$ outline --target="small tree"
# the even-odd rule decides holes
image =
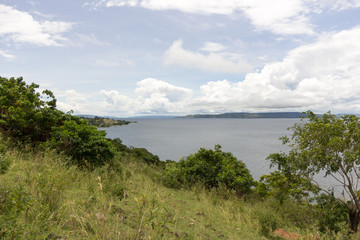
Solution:
[[[189,185],[199,182],[204,183],[206,187],[210,188],[217,187],[221,184],[225,185],[229,189],[235,190],[239,193],[247,193],[254,184],[253,179],[249,171],[243,162],[238,160],[231,153],[222,151],[220,145],[216,145],[214,150],[201,148],[197,153],[189,155],[178,162],[174,162],[167,164],[163,178],[165,185],[176,187],[178,187],[184,184]]]
[[[329,112],[320,117],[308,110],[306,117],[292,127],[293,133],[291,138],[286,136],[282,137],[283,143],[288,145],[291,149],[288,154],[284,154],[285,158],[277,158],[275,154],[269,157],[273,164],[278,165],[280,170],[285,163],[287,169],[309,180],[318,185],[322,192],[328,195],[333,195],[336,187],[339,187],[342,192],[342,196],[336,196],[336,200],[348,209],[350,226],[352,231],[357,232],[360,219],[360,200],[359,195],[360,185],[360,118],[353,115],[348,115],[338,118]],[[316,183],[314,179],[314,175],[322,175],[326,178],[330,178],[337,183],[329,189]]]
[[[54,127],[51,136],[50,146],[51,146],[71,157],[71,162],[81,167],[87,167],[92,168],[101,166],[113,159],[115,154],[115,150],[111,142],[105,138],[106,133],[97,129],[95,126],[88,125],[87,121],[79,118],[71,116],[72,120],[65,120],[63,125],[58,127]]]
[[[10,138],[15,142],[28,142],[33,144],[39,142],[47,141],[50,137],[51,128],[57,124],[62,113],[56,109],[56,100],[52,92],[48,90],[46,90],[41,94],[35,90],[40,86],[34,83],[27,85],[23,80],[23,78],[11,78],[9,79],[0,77],[0,131],[5,138]]]

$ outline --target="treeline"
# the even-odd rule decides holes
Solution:
[[[68,163],[74,164],[80,167],[91,169],[109,164],[114,164],[114,160],[118,150],[125,151],[129,153],[133,152],[140,158],[144,158],[152,163],[160,163],[158,157],[154,156],[144,149],[130,149],[123,145],[119,139],[107,139],[105,131],[100,131],[86,120],[68,113],[64,113],[56,108],[56,99],[51,91],[45,90],[41,93],[36,90],[40,87],[34,83],[29,85],[21,78],[6,78],[0,77],[0,132],[4,139],[11,145],[16,147],[25,146],[29,146],[35,150],[40,150],[48,148],[57,150],[58,152],[69,156]],[[96,123],[105,119],[98,118]]]
[[[274,153],[269,156],[270,167],[278,169],[255,181],[244,163],[230,153],[222,151],[221,146],[217,144],[214,149],[201,149],[196,153],[184,157],[177,162],[171,161],[163,162],[156,156],[142,148],[134,148],[123,145],[121,139],[107,139],[104,131],[100,131],[86,120],[61,111],[56,108],[56,99],[51,91],[46,90],[41,93],[37,91],[39,86],[33,83],[29,85],[21,78],[0,78],[0,174],[7,174],[13,162],[6,154],[11,148],[24,152],[39,154],[54,150],[59,155],[66,166],[75,167],[86,174],[94,172],[99,175],[98,183],[100,190],[96,207],[107,211],[112,215],[111,205],[105,208],[103,190],[109,191],[109,201],[114,198],[126,198],[125,190],[109,180],[108,186],[104,189],[100,176],[113,178],[120,182],[132,174],[122,172],[124,162],[134,167],[133,162],[141,163],[135,172],[147,171],[154,184],[160,184],[170,189],[190,190],[195,186],[203,186],[209,194],[214,191],[225,198],[232,196],[252,202],[275,201],[279,210],[293,205],[307,213],[299,216],[292,213],[290,218],[296,227],[303,228],[309,224],[314,226],[313,231],[318,231],[331,239],[341,235],[339,239],[356,237],[360,218],[359,178],[360,174],[360,119],[352,114],[338,118],[330,113],[319,116],[309,111],[306,118],[292,127],[293,133],[291,137],[283,137],[282,141],[290,147],[289,153]],[[44,199],[39,192],[29,193],[17,188],[11,189],[0,187],[0,209],[6,209],[0,212],[0,238],[16,239],[26,235],[24,224],[29,221],[29,213],[33,213],[32,217],[37,219],[40,206],[29,202],[39,199],[49,205],[45,219],[52,219],[56,222],[61,218],[60,207],[54,206],[53,195],[59,204],[56,185],[45,183],[55,181],[52,176],[57,174],[53,173],[38,176],[38,184],[47,188]],[[158,208],[154,207],[146,216],[142,214],[146,204],[137,198],[139,212],[138,223],[126,225],[129,227],[138,226],[134,239],[144,239],[144,230],[156,229],[157,237],[164,237],[164,228],[156,226],[165,226],[173,215],[166,213],[162,223],[153,221]],[[325,177],[335,177],[344,193],[343,197],[335,195],[334,189],[325,189],[313,182],[314,176],[325,172]],[[279,227],[279,220],[270,215],[260,214],[259,219],[262,236],[271,238],[273,231]],[[78,222],[73,227],[85,227],[82,231],[89,229],[93,232],[92,222],[85,224]],[[40,192],[31,180],[27,180],[30,188]],[[86,191],[91,195],[95,190],[90,186]],[[150,204],[154,204],[163,199],[153,199]],[[105,219],[101,214],[97,213],[96,218]],[[177,236],[168,229],[167,234]],[[27,195],[30,200],[19,197]],[[146,219],[151,224],[144,224]],[[151,170],[143,166],[151,166]],[[138,189],[130,189],[135,193]],[[128,184],[134,184],[132,179]]]

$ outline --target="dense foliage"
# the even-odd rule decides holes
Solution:
[[[56,100],[52,92],[46,90],[41,94],[35,90],[40,86],[33,83],[29,85],[26,84],[21,77],[16,79],[14,78],[7,79],[7,78],[0,77],[0,131],[3,136],[10,138],[15,142],[27,142],[32,143],[43,142],[49,139],[50,137],[51,128],[61,123],[61,119],[62,113],[55,109],[56,105]]]
[[[122,120],[117,120],[108,118],[100,117],[96,116],[96,117],[83,118],[86,119],[88,121],[89,125],[92,125],[98,127],[102,127],[119,126],[126,125],[131,123],[130,121]]]
[[[259,181],[257,185],[257,190],[260,195],[264,197],[270,196],[276,198],[281,203],[287,199],[291,199],[300,202],[304,201],[309,202],[310,193],[317,193],[319,190],[317,186],[311,183],[309,179],[304,177],[289,165],[287,156],[283,153],[275,153],[270,155],[269,155],[268,159],[271,159],[272,163],[271,162],[270,167],[274,167],[276,161],[276,163],[278,170],[270,173],[270,174],[261,176]]]
[[[71,162],[81,166],[87,166],[91,168],[103,165],[108,161],[112,159],[114,155],[112,144],[109,140],[105,139],[105,133],[96,129],[96,127],[90,126],[86,121],[56,109],[56,100],[52,92],[48,90],[43,91],[43,95],[36,91],[39,86],[33,83],[29,85],[24,82],[22,78],[6,78],[0,77],[0,131],[3,136],[15,144],[26,143],[32,146],[45,145],[53,147],[71,157]]]
[[[68,120],[64,121],[63,125],[53,128],[51,136],[50,146],[51,146],[63,152],[72,157],[71,161],[79,166],[86,166],[90,168],[101,166],[113,159],[115,152],[112,143],[105,138],[106,134],[105,132],[97,130],[96,127],[88,125],[85,120],[77,119],[73,120]]]
[[[294,132],[291,138],[283,137],[283,142],[290,145],[291,150],[287,153],[276,153],[269,156],[271,167],[277,167],[277,171],[261,177],[259,183],[255,183],[244,163],[238,160],[230,153],[222,151],[219,144],[213,150],[203,149],[182,159],[178,162],[169,161],[165,163],[145,149],[125,146],[120,139],[105,139],[105,131],[100,131],[85,120],[56,109],[56,99],[50,91],[37,92],[38,84],[27,85],[22,78],[0,78],[0,183],[0,239],[57,239],[68,236],[75,239],[92,238],[112,239],[179,238],[187,239],[202,238],[238,238],[241,229],[242,239],[276,238],[275,232],[282,227],[291,227],[295,229],[306,229],[304,236],[317,229],[323,232],[324,239],[358,239],[359,234],[348,235],[347,223],[355,233],[359,225],[360,206],[359,190],[360,172],[360,119],[352,115],[337,118],[329,113],[319,117],[311,112],[306,113],[308,117],[291,128]],[[314,183],[314,176],[321,174],[331,177],[339,184],[344,196],[339,197],[334,189],[321,188]],[[183,234],[175,232],[190,226],[196,230]],[[311,192],[316,200],[311,204],[306,204]],[[245,222],[249,222],[251,231],[243,232]],[[178,190],[168,189],[158,183],[160,177],[164,185]],[[246,198],[238,198],[239,194],[248,194]],[[68,167],[68,162],[80,167]],[[187,217],[177,217],[188,211]],[[85,167],[94,171],[81,171]],[[313,235],[308,239],[319,239]],[[228,215],[222,215],[225,208]],[[189,209],[194,204],[200,206]],[[251,190],[256,184],[256,191]],[[247,204],[249,209],[242,209]]]
[[[282,139],[284,144],[288,144],[291,149],[288,154],[283,154],[281,158],[276,155],[269,156],[273,165],[277,165],[280,171],[295,174],[316,184],[314,176],[319,175],[332,180],[333,184],[331,187],[318,185],[323,194],[336,197],[327,199],[334,199],[348,211],[348,219],[352,231],[357,232],[360,219],[360,196],[359,198],[360,187],[360,119],[354,115],[346,115],[338,118],[330,113],[326,113],[320,117],[309,110],[306,118],[302,119],[301,123],[297,123],[292,127],[293,133],[291,138],[285,136]],[[341,191],[343,196],[338,196]],[[337,193],[335,191],[337,186]]]
[[[211,188],[218,187],[222,185],[229,189],[235,190],[239,193],[248,193],[253,185],[254,184],[253,179],[249,171],[243,162],[238,160],[231,153],[222,151],[220,145],[216,145],[214,150],[201,148],[198,152],[182,159],[178,162],[172,162],[167,164],[163,177],[164,184],[171,187],[179,187],[183,185],[191,185],[198,182],[203,183],[206,187]]]

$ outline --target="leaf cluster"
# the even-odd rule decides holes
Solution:
[[[201,148],[197,153],[189,155],[178,162],[171,162],[167,164],[163,176],[163,180],[164,184],[171,187],[190,186],[196,183],[202,183],[208,188],[215,188],[222,185],[229,189],[234,190],[239,193],[248,193],[254,184],[253,178],[243,162],[239,160],[230,153],[228,152],[223,152],[220,145],[216,145],[214,150]]]

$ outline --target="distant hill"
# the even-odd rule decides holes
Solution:
[[[277,112],[257,113],[250,113],[243,112],[239,113],[233,113],[213,114],[202,114],[188,115],[184,117],[186,118],[299,118],[306,115],[306,114],[299,112]]]

